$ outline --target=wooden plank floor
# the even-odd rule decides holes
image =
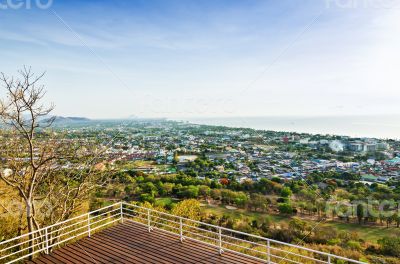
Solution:
[[[186,240],[181,244],[178,236],[167,233],[160,230],[154,230],[149,233],[146,227],[136,223],[126,222],[106,229],[91,236],[91,238],[84,238],[79,241],[56,250],[48,255],[43,255],[29,262],[38,264],[49,263],[147,263],[220,263],[228,264],[231,263],[260,263],[252,259],[234,253],[224,252],[221,257],[216,248],[197,242]]]

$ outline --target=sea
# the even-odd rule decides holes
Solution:
[[[230,117],[196,118],[188,118],[181,120],[196,124],[216,125],[221,126],[244,128],[250,128],[264,130],[281,131],[305,133],[316,134],[327,134],[356,137],[362,137],[400,140],[400,115],[382,115],[368,116],[363,116],[273,116],[251,117]]]

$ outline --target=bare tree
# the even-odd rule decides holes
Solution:
[[[47,106],[41,103],[45,94],[44,86],[39,84],[44,74],[34,75],[30,68],[24,67],[19,73],[19,78],[8,77],[1,72],[0,81],[6,89],[7,99],[0,101],[0,117],[4,125],[1,138],[3,168],[0,172],[0,179],[17,191],[20,197],[24,202],[27,230],[31,232],[39,229],[45,224],[51,224],[67,219],[79,209],[82,203],[86,201],[91,190],[99,184],[101,175],[92,165],[98,162],[97,148],[94,142],[90,142],[73,139],[68,139],[67,135],[57,133],[50,128],[55,119],[48,116],[54,108],[53,104]]]

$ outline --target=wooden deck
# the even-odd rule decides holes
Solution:
[[[89,238],[84,238],[79,241],[56,250],[48,255],[43,255],[27,263],[35,263],[39,264],[48,263],[150,263],[224,263],[260,263],[252,259],[233,253],[225,252],[220,256],[217,248],[202,244],[202,243],[186,240],[181,244],[179,237],[160,230],[154,230],[149,233],[146,226],[134,223],[127,222],[106,229],[93,235]]]

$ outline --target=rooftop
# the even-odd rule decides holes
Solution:
[[[197,263],[277,263],[281,264],[296,263],[353,263],[362,264],[362,262],[292,244],[287,243],[214,225],[127,203],[119,202],[47,227],[4,241],[0,242],[0,263],[13,263],[23,261],[28,261],[28,257],[34,257],[27,263]]]

